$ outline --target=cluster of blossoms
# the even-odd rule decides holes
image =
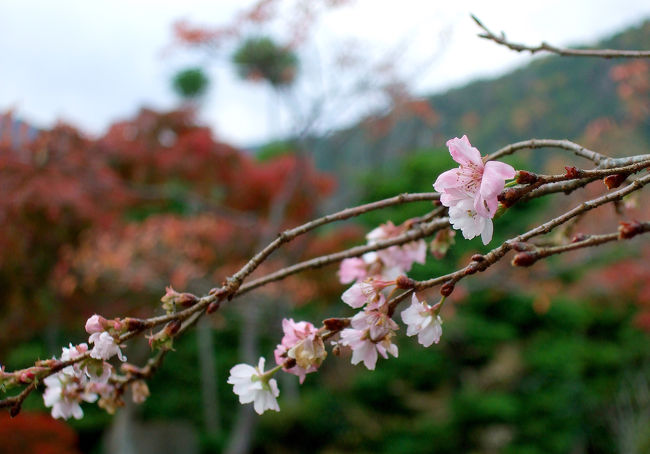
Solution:
[[[269,371],[264,371],[264,358],[260,358],[258,366],[254,367],[246,364],[238,364],[231,369],[228,383],[232,384],[241,404],[253,402],[255,411],[260,414],[267,410],[279,411],[277,400],[279,392],[275,379],[271,378],[279,369],[298,376],[301,384],[307,374],[316,371],[327,355],[323,338],[326,334],[334,334],[339,338],[331,340],[336,352],[342,347],[349,347],[352,351],[352,364],[363,362],[368,369],[374,369],[379,355],[385,358],[390,354],[397,357],[399,348],[392,342],[399,325],[390,317],[386,292],[388,288],[398,286],[399,277],[412,268],[413,263],[425,263],[426,244],[422,239],[400,246],[393,246],[384,250],[367,254],[357,259],[347,259],[342,262],[338,274],[342,283],[355,283],[341,295],[344,302],[355,309],[364,308],[349,320],[349,326],[337,333],[332,333],[326,328],[317,329],[311,322],[284,319],[282,324],[284,335],[274,354],[277,366]],[[440,318],[427,320],[423,316],[425,303],[420,303],[414,295],[412,300],[419,305],[414,315],[403,317],[408,326],[408,335],[420,334],[420,338],[433,341],[432,332],[437,343],[441,335]],[[401,235],[407,227],[398,227],[389,222],[375,229],[367,235],[369,244]]]
[[[113,366],[107,361],[116,355],[121,362],[127,361],[111,332],[119,332],[122,328],[119,321],[110,321],[98,315],[94,315],[87,320],[85,328],[89,336],[88,343],[93,345],[91,350],[86,342],[75,346],[70,344],[68,348],[64,347],[59,361],[66,362],[86,356],[84,359],[67,366],[58,372],[43,379],[46,387],[43,397],[45,405],[52,408],[51,412],[53,417],[66,419],[72,417],[79,419],[84,415],[80,405],[81,401],[92,402],[99,400],[99,405],[111,413],[118,407],[122,405],[120,394],[115,387],[109,381],[113,371]],[[145,383],[140,381],[132,385],[133,397],[136,402],[144,400],[149,393]]]
[[[388,354],[398,357],[398,347],[394,342],[395,334],[399,327],[393,318],[394,309],[389,302],[393,290],[410,288],[410,281],[405,275],[415,263],[425,264],[427,246],[423,239],[368,253],[359,258],[350,258],[342,261],[338,273],[341,284],[354,284],[343,293],[341,299],[352,308],[361,310],[349,320],[327,319],[323,328],[317,329],[310,322],[283,319],[284,336],[274,352],[277,366],[269,371],[264,371],[264,358],[260,358],[258,367],[240,363],[231,369],[228,383],[232,384],[241,404],[253,402],[255,411],[260,414],[268,409],[279,411],[277,400],[279,393],[276,380],[271,377],[280,369],[299,377],[302,385],[307,374],[316,371],[326,356],[324,337],[330,338],[336,354],[344,347],[352,350],[351,361],[354,365],[362,363],[369,369],[374,371],[379,355],[388,360]],[[466,240],[480,235],[484,244],[491,242],[493,231],[492,220],[496,213],[498,205],[497,195],[504,189],[505,180],[515,178],[515,170],[509,165],[495,161],[484,162],[478,150],[465,137],[448,140],[447,145],[453,158],[461,167],[442,173],[433,185],[441,194],[441,204],[448,207],[450,223],[454,229],[460,229]],[[409,308],[401,312],[401,319],[407,325],[407,336],[416,336],[419,343],[426,347],[439,342],[442,335],[442,320],[439,314],[445,297],[433,306],[419,300],[414,291]],[[400,236],[412,226],[408,222],[398,227],[389,222],[371,231],[366,237],[369,245]],[[430,250],[436,258],[441,258],[453,241],[454,231],[444,230],[437,233]],[[327,321],[338,320],[340,326],[331,330]]]
[[[308,373],[316,372],[327,355],[325,341],[331,341],[335,355],[343,348],[351,350],[351,363],[362,364],[374,371],[379,355],[388,360],[389,354],[398,357],[398,348],[394,341],[399,326],[393,318],[395,307],[390,301],[395,289],[413,289],[413,281],[406,277],[414,263],[425,264],[427,246],[423,239],[404,244],[392,246],[342,261],[338,273],[341,284],[353,284],[340,296],[344,303],[360,312],[348,319],[327,319],[324,327],[318,329],[309,322],[284,319],[282,325],[284,335],[274,351],[276,366],[265,372],[265,358],[260,358],[257,367],[240,363],[231,369],[228,383],[232,385],[242,404],[253,403],[255,411],[260,414],[267,410],[279,411],[278,399],[279,391],[274,374],[280,370],[298,376],[302,385]],[[46,406],[52,408],[52,416],[57,418],[82,417],[81,401],[97,402],[110,413],[123,404],[121,397],[123,390],[112,381],[113,367],[108,361],[115,356],[122,362],[127,361],[118,343],[120,336],[135,319],[109,320],[94,314],[86,323],[85,328],[89,335],[88,343],[63,348],[60,361],[70,364],[44,379],[46,389],[43,398]],[[516,172],[510,165],[494,161],[484,162],[478,150],[464,136],[447,141],[452,158],[461,166],[440,174],[433,186],[441,193],[440,202],[448,208],[451,227],[462,230],[463,237],[470,239],[480,235],[485,245],[491,240],[493,231],[492,220],[498,208],[497,196],[504,188],[505,180],[514,178]],[[432,307],[412,293],[410,306],[400,314],[407,327],[407,336],[416,336],[419,343],[426,347],[439,342],[442,334],[442,320],[439,315],[445,297]],[[389,222],[374,229],[366,236],[368,245],[379,245],[384,241],[401,236],[412,227],[413,221],[397,226]],[[199,300],[190,293],[178,293],[169,286],[161,301],[166,314],[174,314],[179,307],[190,307]],[[163,331],[148,337],[152,348],[170,348],[172,339],[182,326],[178,319],[168,323]],[[431,245],[431,253],[440,259],[453,242],[454,232],[446,229],[438,232]],[[135,403],[141,403],[149,394],[146,383],[140,379],[130,382]],[[34,379],[27,370],[17,379],[23,383]],[[123,370],[128,370],[130,365],[122,364]]]
[[[414,263],[425,264],[427,245],[424,240],[418,240],[399,246],[395,245],[385,249],[364,254],[361,258],[352,258],[344,259],[341,263],[338,275],[341,283],[346,284],[370,278],[383,279],[387,280],[394,279],[410,271]],[[409,228],[408,223],[397,227],[390,221],[372,230],[366,235],[367,245],[373,245],[379,241],[394,238],[404,233]]]
[[[512,166],[498,161],[492,161],[484,162],[478,149],[471,145],[466,135],[460,139],[455,138],[446,142],[452,157],[460,167],[441,173],[433,185],[435,190],[441,193],[441,203],[449,209],[450,224],[456,229],[461,231],[465,239],[470,239],[480,235],[484,244],[488,244],[492,240],[493,228],[492,219],[496,213],[498,205],[497,195],[504,189],[505,180],[514,178],[516,172]]]

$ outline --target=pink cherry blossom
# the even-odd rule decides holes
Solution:
[[[376,251],[376,256],[382,261],[384,266],[388,271],[395,270],[391,274],[381,273],[385,278],[392,278],[395,274],[399,275],[409,271],[414,263],[424,264],[426,259],[426,243],[422,240],[418,240],[399,246],[392,246],[388,248]],[[407,229],[403,226],[396,226],[390,221],[374,229],[366,235],[369,244],[374,244],[380,241],[386,240],[403,234]]]
[[[446,171],[439,176],[434,184],[435,190],[442,193],[441,202],[446,206],[450,206],[456,200],[462,199],[468,196],[473,199],[475,211],[480,215],[486,217],[493,217],[498,204],[497,196],[504,186],[505,180],[514,178],[515,170],[510,165],[496,161],[488,161],[485,165],[478,149],[472,147],[466,135],[460,139],[456,138],[447,141],[447,145],[454,160],[460,164],[459,168]]]
[[[291,319],[283,319],[282,325],[284,334],[280,344],[278,344],[274,352],[275,360],[278,365],[283,365],[288,358],[292,358],[296,360],[296,365],[288,369],[282,369],[287,372],[299,376],[301,385],[304,381],[307,373],[315,372],[326,355],[321,338],[318,336],[317,331],[313,324],[305,321],[295,322]]]
[[[467,198],[458,201],[453,205],[449,207],[449,217],[450,223],[454,229],[461,230],[464,238],[471,239],[479,235],[481,236],[482,242],[486,245],[491,241],[493,233],[493,224],[491,218],[482,216],[475,211],[473,207],[473,201]]]
[[[412,302],[408,309],[404,310],[401,314],[402,319],[407,325],[407,335],[410,336],[418,335],[418,342],[423,346],[428,347],[434,343],[438,343],[442,334],[442,321],[439,315],[435,314],[434,308],[423,302],[419,301],[414,293],[412,296]]]
[[[388,358],[387,353],[389,353],[396,357],[398,356],[398,349],[396,345],[392,343],[389,336],[377,342],[371,340],[367,330],[359,330],[351,328],[346,328],[341,333],[341,345],[345,345],[351,347],[352,351],[352,356],[351,363],[355,365],[361,362],[370,370],[374,370],[379,353],[386,359]]]
[[[52,407],[51,413],[53,418],[61,418],[66,419],[73,417],[76,419],[83,417],[83,411],[79,405],[81,401],[93,402],[97,399],[98,395],[86,391],[84,386],[85,382],[83,376],[78,376],[72,366],[68,366],[59,372],[48,377],[43,380],[46,387],[43,397],[44,403],[46,407]]]
[[[388,358],[388,353],[396,357],[398,356],[398,347],[391,342],[394,335],[394,330],[398,329],[397,324],[382,310],[369,310],[356,314],[351,321],[351,328],[347,328],[342,331],[340,345],[349,346],[352,350],[352,364],[357,364],[362,361],[369,370],[374,370],[376,363],[379,354],[386,359]]]
[[[108,333],[104,331],[100,333],[93,333],[89,338],[89,344],[95,344],[90,354],[92,358],[105,360],[109,359],[116,354],[121,361],[126,361],[126,357],[122,353],[114,338]]]
[[[361,282],[357,282],[342,294],[341,299],[347,304],[353,308],[359,308],[367,304],[375,304],[382,305],[386,298],[380,292],[387,287],[395,284],[395,281],[386,281],[379,279],[370,278]]]
[[[54,418],[60,418],[67,419],[71,417],[79,420],[83,415],[83,411],[79,405],[81,401],[93,402],[97,399],[97,395],[87,390],[88,377],[84,370],[77,364],[67,366],[60,371],[45,378],[43,381],[46,387],[43,397],[44,403],[46,407],[52,407],[51,413]],[[86,343],[74,346],[70,343],[68,348],[63,347],[62,351],[61,360],[66,361],[75,359],[82,355],[89,349]]]
[[[450,221],[455,224],[454,228],[461,229],[465,238],[472,238],[480,234],[486,245],[492,238],[492,225],[491,220],[495,215],[498,205],[497,196],[505,186],[505,180],[514,178],[515,170],[510,165],[496,161],[483,162],[479,150],[471,145],[466,135],[460,139],[455,138],[448,141],[447,145],[453,158],[460,166],[440,174],[433,186],[441,195],[440,203],[450,208]],[[451,208],[457,208],[452,217]]]
[[[347,284],[358,280],[362,280],[368,277],[367,264],[362,258],[347,258],[342,261],[338,273],[339,279],[342,284]]]
[[[67,361],[75,359],[88,351],[88,344],[84,343],[74,346],[70,342],[68,347],[63,347],[62,350],[61,361]]]

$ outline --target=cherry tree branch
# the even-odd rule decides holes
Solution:
[[[561,245],[545,247],[539,247],[525,243],[520,245],[513,245],[513,249],[520,251],[514,258],[512,262],[514,266],[531,266],[538,260],[549,256],[604,244],[609,242],[627,240],[639,235],[650,231],[650,222],[633,222],[631,223],[623,223],[619,228],[617,232],[606,234],[581,236],[571,243]]]
[[[368,252],[385,249],[392,246],[399,245],[427,237],[440,230],[449,226],[449,219],[445,217],[416,227],[403,234],[387,240],[378,241],[372,244],[354,247],[346,250],[331,254],[314,258],[282,269],[245,284],[236,292],[234,296],[238,296],[259,287],[271,282],[280,280],[305,270],[319,268],[331,263],[337,262],[347,258],[358,257]]]
[[[569,211],[503,243],[486,254],[474,256],[472,261],[463,268],[448,274],[427,280],[415,282],[414,286],[415,290],[421,290],[450,282],[454,284],[463,278],[474,273],[484,271],[502,258],[513,248],[515,244],[525,242],[539,235],[548,233],[556,227],[578,216],[602,205],[620,200],[625,196],[642,188],[650,182],[650,173],[634,181],[629,185],[600,197],[582,203]]]
[[[196,323],[201,316],[218,309],[222,301],[234,298],[256,288],[308,269],[316,268],[350,257],[418,240],[449,226],[449,218],[439,218],[447,209],[441,207],[410,221],[406,232],[393,238],[311,259],[279,270],[242,285],[243,281],[272,253],[286,243],[305,233],[328,223],[346,219],[374,210],[410,202],[439,200],[439,194],[435,193],[404,194],[383,200],[343,210],[314,220],[292,229],[286,230],[259,252],[220,287],[212,290],[208,295],[199,298],[189,294],[190,306],[181,311],[142,320],[127,318],[120,320],[126,330],[115,339],[120,344],[146,330],[165,324],[164,328],[150,339],[165,336],[170,340],[181,335]],[[618,176],[620,185],[630,175],[650,166],[650,155],[612,159],[567,141],[526,141],[503,148],[490,157],[511,154],[519,149],[549,146],[550,142],[597,163],[598,168],[589,170],[567,169],[567,175],[537,175],[526,173],[523,178],[526,184],[504,191],[522,191],[517,201],[540,196],[561,190],[568,191],[585,185],[598,178]],[[516,250],[523,243],[604,204],[614,202],[650,183],[650,174],[635,180],[623,188],[583,203],[571,210],[547,222],[505,242],[485,255],[475,255],[467,266],[446,275],[422,281],[405,280],[409,285],[399,287],[408,290],[389,301],[391,312],[413,292],[445,283],[450,291],[456,282],[467,276],[486,269],[501,259],[512,249]],[[34,390],[42,379],[76,363],[86,360],[90,356],[87,352],[74,359],[67,361],[51,360],[39,361],[33,367],[9,373],[0,370],[0,382],[11,386],[26,385],[18,395],[0,400],[0,407],[11,407],[12,414],[17,414],[25,398]],[[623,226],[617,234],[595,235],[567,245],[523,249],[520,253],[536,255],[531,264],[539,258],[621,239],[627,239],[637,234],[650,231],[650,223],[631,223]],[[113,377],[113,383],[123,391],[126,385],[136,380],[151,377],[160,366],[169,348],[165,345],[141,368],[129,365],[122,366],[126,375]],[[325,325],[329,337],[338,331]],[[527,261],[520,256],[518,265],[525,265]]]
[[[588,149],[576,143],[566,140],[544,139],[530,139],[523,141],[517,142],[506,146],[489,155],[486,160],[495,160],[514,153],[521,150],[527,149],[556,148],[573,152],[577,156],[587,159],[598,165],[603,161],[610,158],[602,154]]]
[[[557,47],[544,42],[537,46],[531,46],[512,42],[506,39],[505,34],[497,35],[490,31],[475,15],[470,15],[476,23],[484,32],[479,34],[478,36],[485,39],[493,41],[510,49],[519,52],[529,52],[533,54],[544,51],[563,56],[592,57],[597,57],[609,59],[612,58],[650,58],[650,51],[646,50],[627,50],[605,49],[574,49]]]
[[[418,193],[416,194],[403,194],[384,200],[346,209],[330,215],[325,216],[292,229],[281,232],[277,238],[254,256],[236,273],[227,280],[230,293],[233,294],[241,284],[245,278],[249,275],[273,252],[279,248],[284,244],[305,233],[328,223],[343,220],[360,215],[367,212],[391,206],[410,202],[439,200],[439,193]]]

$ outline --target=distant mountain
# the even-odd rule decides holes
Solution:
[[[617,86],[611,75],[612,68],[631,60],[548,56],[536,59],[526,66],[496,79],[479,81],[426,98],[439,118],[433,126],[414,116],[403,118],[395,122],[390,129],[379,134],[367,127],[369,119],[352,127],[323,138],[312,138],[312,145],[319,168],[336,173],[342,180],[342,188],[338,202],[347,202],[355,199],[354,183],[359,169],[372,167],[391,168],[395,159],[409,154],[418,149],[443,147],[448,138],[467,134],[473,143],[486,153],[512,142],[532,138],[565,138],[577,140],[592,121],[606,116],[614,121],[622,121],[625,114],[625,106],[617,94]],[[601,48],[650,49],[650,20],[592,46]],[[650,124],[646,121],[641,134],[650,145]]]

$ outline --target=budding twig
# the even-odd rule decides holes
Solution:
[[[585,202],[557,217],[516,237],[506,241],[496,248],[484,255],[484,260],[478,262],[472,261],[466,266],[454,272],[441,276],[427,280],[416,282],[415,288],[417,291],[436,286],[451,281],[455,282],[469,275],[486,269],[504,257],[515,244],[527,241],[536,236],[547,233],[556,227],[565,223],[573,218],[602,205],[616,201],[650,183],[650,174],[642,177],[634,181],[630,184],[618,190],[609,193],[603,196]]]

